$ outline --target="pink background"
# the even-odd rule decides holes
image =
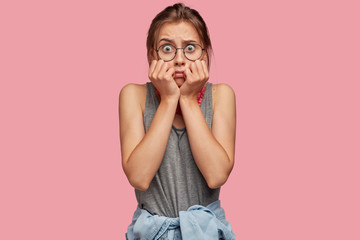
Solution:
[[[238,239],[254,240],[273,239],[279,240],[314,239],[360,239],[360,176],[359,172],[360,148],[360,26],[359,1],[342,0],[334,1],[307,0],[295,1],[183,1],[198,10],[208,25],[216,57],[211,67],[210,82],[231,84],[237,94],[237,125],[236,162],[231,176],[222,189],[221,200]],[[2,1],[0,5],[0,100],[1,107],[0,196],[0,239],[122,239],[136,206],[135,196],[121,168],[118,116],[118,96],[121,88],[128,82],[144,83],[148,80],[145,41],[148,28],[153,17],[161,10],[175,1],[86,1],[41,1]]]

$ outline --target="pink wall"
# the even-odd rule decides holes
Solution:
[[[236,162],[231,176],[222,190],[221,199],[237,238],[247,240],[360,239],[359,175],[360,145],[360,70],[359,2],[347,0],[339,1],[205,1],[184,1],[200,12],[208,25],[215,53],[215,60],[212,65],[210,81],[214,83],[227,83],[233,87],[237,96],[237,125]],[[144,83],[148,81],[145,43],[147,30],[155,14],[176,1],[130,1],[126,4],[119,1],[5,1],[0,4],[0,79],[1,117],[0,184],[1,188],[0,221],[0,239],[35,239],[39,240],[76,239],[122,239],[136,206],[135,196],[121,169],[118,118],[118,95],[121,88],[128,82]]]

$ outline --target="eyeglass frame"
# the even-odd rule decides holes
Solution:
[[[203,55],[205,48],[204,48],[199,44],[191,44],[191,43],[186,45],[184,48],[177,48],[173,45],[168,43],[167,44],[163,44],[159,46],[159,47],[156,51],[159,58],[161,59],[161,58],[158,53],[161,47],[166,45],[170,45],[174,47],[175,49],[175,53],[173,58],[169,60],[166,60],[166,61],[162,59],[164,62],[168,62],[173,60],[174,59],[175,59],[178,49],[182,49],[183,51],[183,53],[186,59],[188,59],[190,61],[195,61],[201,58]],[[189,59],[186,55],[185,52],[185,48],[189,45],[196,45],[200,46],[202,51],[200,57],[194,60]]]

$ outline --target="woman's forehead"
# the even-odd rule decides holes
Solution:
[[[183,42],[192,40],[197,42],[200,43],[201,41],[196,29],[191,23],[187,22],[177,22],[173,23],[166,23],[160,28],[157,40],[158,43],[161,39],[166,39],[171,40],[175,42]]]

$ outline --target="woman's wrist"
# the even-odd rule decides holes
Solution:
[[[160,103],[163,103],[173,105],[177,105],[179,101],[179,96],[164,96],[160,98]]]
[[[184,105],[198,105],[197,97],[195,94],[194,96],[188,95],[180,95],[180,97],[179,102],[181,106]]]

